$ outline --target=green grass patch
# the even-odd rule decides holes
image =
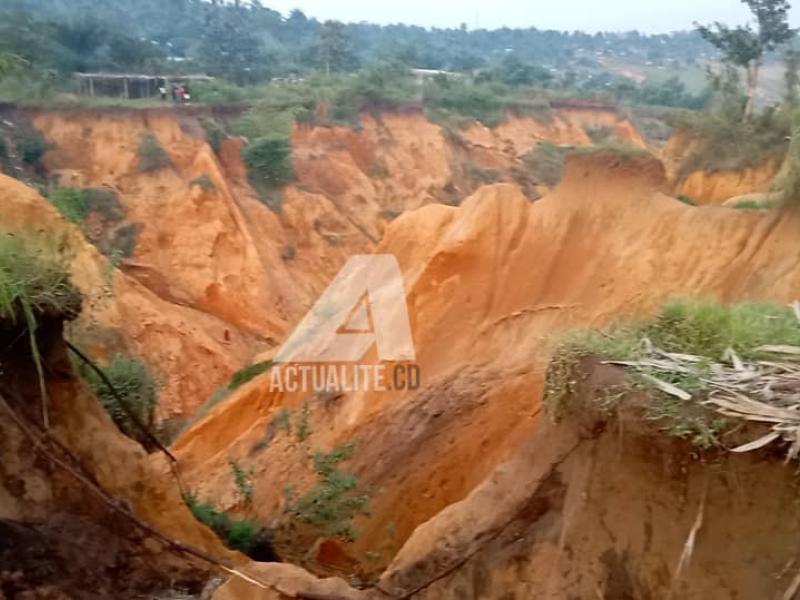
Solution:
[[[216,389],[210,398],[198,409],[193,418],[196,421],[203,417],[217,405],[228,397],[231,393],[258,376],[270,369],[273,364],[272,360],[249,364],[234,373],[228,383]]]
[[[768,210],[774,207],[774,203],[768,201],[766,202],[762,202],[755,200],[742,200],[734,204],[733,208],[740,210]]]
[[[766,345],[800,345],[800,325],[791,308],[766,302],[747,302],[725,305],[710,299],[674,299],[665,303],[661,310],[652,320],[630,320],[617,323],[602,331],[580,330],[566,334],[563,343],[586,354],[595,354],[614,359],[640,359],[644,350],[641,341],[647,337],[656,346],[668,352],[691,354],[720,361],[729,347],[744,359],[764,357],[755,348]]]
[[[671,384],[694,396],[707,392],[706,380],[711,376],[711,363],[723,361],[729,348],[746,361],[770,356],[759,347],[770,345],[800,346],[800,323],[791,308],[766,302],[747,302],[725,305],[709,299],[677,299],[668,301],[654,318],[646,320],[627,320],[616,323],[603,330],[581,330],[570,332],[564,336],[549,366],[544,401],[547,412],[557,420],[563,412],[564,402],[576,392],[579,382],[578,364],[583,356],[596,356],[613,360],[637,360],[647,357],[648,351],[645,341],[666,352],[696,356],[700,360],[691,363],[692,369],[660,369],[653,367],[640,367],[628,373],[627,382],[630,389],[646,389],[652,401],[645,407],[645,419],[659,422],[662,429],[674,437],[690,440],[695,446],[706,448],[717,445],[725,421],[696,403],[688,403],[660,391],[649,377]]]
[[[79,304],[79,295],[69,280],[69,272],[64,260],[29,240],[15,234],[0,232],[0,318],[14,322],[24,320],[29,330],[34,331],[39,316],[46,313],[53,314],[72,313]]]
[[[75,224],[82,225],[84,220],[89,212],[89,203],[86,192],[82,189],[66,187],[60,187],[53,190],[49,197],[50,201],[64,217]]]

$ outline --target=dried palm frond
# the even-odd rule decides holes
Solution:
[[[665,351],[657,347],[647,338],[641,344],[645,351],[643,357],[637,360],[605,361],[634,371],[660,391],[687,402],[695,401],[727,418],[769,425],[769,431],[757,439],[734,448],[730,451],[740,453],[755,451],[776,442],[788,444],[788,459],[800,457],[800,347],[787,345],[764,345],[755,349],[764,359],[744,360],[732,349],[727,349],[721,361],[712,361],[704,357]],[[668,380],[674,374],[673,381],[688,376],[697,378],[704,388],[702,393],[691,393]],[[800,321],[800,303],[795,303],[792,308]]]

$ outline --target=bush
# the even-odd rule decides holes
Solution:
[[[335,536],[347,541],[354,541],[358,534],[352,523],[353,519],[360,515],[369,515],[370,494],[362,486],[353,474],[340,470],[338,466],[341,462],[351,458],[355,449],[355,442],[349,442],[326,454],[317,450],[314,457],[314,467],[319,479],[307,494],[295,500],[291,498],[286,510],[293,520],[316,529],[321,536]]]
[[[225,81],[220,79],[216,79],[212,81],[198,81],[193,83],[191,91],[194,102],[206,104],[225,104],[242,102],[246,100],[250,97],[252,90]]]
[[[692,206],[697,206],[697,204],[696,200],[689,196],[684,194],[682,194],[677,197],[677,201],[678,200],[683,203]]]
[[[89,204],[85,190],[74,188],[56,188],[50,195],[50,201],[59,211],[63,216],[72,222],[81,225],[89,211]]]
[[[205,132],[207,142],[215,153],[219,153],[222,143],[228,136],[224,127],[214,119],[208,118],[201,119],[201,124]]]
[[[214,531],[227,547],[248,554],[252,552],[260,543],[264,543],[266,534],[254,521],[243,519],[239,520],[233,519],[225,512],[217,510],[212,504],[205,502],[200,502],[195,494],[187,493],[184,500],[196,519]]]
[[[248,179],[254,188],[268,204],[275,208],[275,203],[269,200],[270,195],[291,181],[294,176],[290,140],[285,138],[259,138],[247,144],[242,151],[244,161],[247,166]]]
[[[615,138],[615,134],[612,127],[603,125],[593,127],[591,126],[585,128],[587,134],[594,144],[598,144],[609,140]]]
[[[114,223],[123,220],[125,216],[125,212],[115,191],[108,188],[103,187],[99,188],[87,188],[83,190],[88,208],[88,211],[97,213],[101,215],[105,221]]]
[[[212,192],[216,190],[216,187],[213,182],[207,174],[204,174],[190,181],[190,186],[194,186],[196,185],[200,187],[207,192]]]
[[[252,481],[252,471],[245,471],[241,464],[235,460],[230,459],[229,464],[232,470],[237,495],[240,501],[248,505],[252,503],[254,492],[254,485]]]
[[[506,87],[496,84],[481,84],[451,79],[440,79],[428,83],[424,90],[424,102],[426,107],[444,110],[465,117],[479,121],[488,126],[498,125],[505,118],[506,106],[502,99]]]
[[[14,142],[18,154],[24,162],[30,165],[35,165],[40,161],[48,146],[46,141],[38,131],[32,128],[26,128],[19,131],[15,138]]]
[[[356,126],[360,125],[360,113],[365,110],[375,110],[402,107],[415,101],[418,91],[407,68],[398,63],[390,61],[378,61],[368,65],[353,77],[346,77],[341,79],[338,86],[329,98],[332,119],[334,123],[340,123]]]
[[[148,427],[152,427],[155,421],[155,411],[158,401],[157,387],[154,379],[144,364],[135,357],[117,355],[102,370],[124,403],[124,405],[119,402],[114,394],[96,372],[82,363],[76,365],[77,370],[109,413],[116,424],[123,433],[145,445],[149,442],[129,415],[128,411],[132,412],[141,423]]]
[[[142,135],[139,147],[139,161],[138,166],[140,171],[145,173],[152,172],[168,167],[171,163],[168,155],[156,137],[152,132],[147,132]]]

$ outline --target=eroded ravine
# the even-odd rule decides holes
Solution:
[[[527,443],[540,424],[540,400],[548,357],[556,334],[569,328],[601,325],[622,314],[648,314],[673,294],[711,295],[727,301],[754,297],[786,302],[798,297],[796,237],[797,215],[780,212],[749,213],[717,207],[694,208],[671,199],[662,165],[651,157],[593,153],[570,157],[560,186],[533,203],[512,180],[483,187],[468,179],[463,169],[465,155],[504,170],[543,138],[570,145],[585,143],[584,116],[566,113],[547,125],[513,118],[494,130],[473,126],[457,145],[419,114],[389,114],[378,120],[366,116],[361,132],[340,128],[298,128],[294,134],[298,182],[285,191],[282,212],[276,213],[260,202],[247,183],[238,139],[227,140],[216,155],[208,146],[194,117],[166,111],[99,114],[38,114],[33,121],[54,144],[45,161],[67,184],[114,189],[130,222],[142,225],[135,253],[110,272],[106,260],[38,194],[7,177],[0,180],[5,227],[64,239],[76,285],[87,293],[84,315],[69,333],[100,356],[119,340],[170,374],[163,395],[163,417],[186,417],[237,369],[257,355],[273,352],[350,254],[374,251],[396,255],[403,272],[423,388],[416,393],[364,393],[325,398],[270,393],[266,374],[242,387],[179,437],[175,448],[188,489],[227,508],[237,505],[229,467],[232,459],[253,475],[253,516],[268,524],[280,515],[286,485],[302,488],[310,483],[307,449],[286,434],[259,445],[279,410],[310,405],[308,448],[327,448],[355,439],[358,449],[349,466],[363,482],[378,491],[372,499],[372,516],[357,521],[362,537],[343,549],[355,571],[364,570],[364,554],[380,548],[380,558],[368,567],[374,575],[400,553],[387,578],[421,556],[413,537],[423,536],[435,549],[440,529],[417,529],[468,496]],[[149,502],[149,495],[168,494],[171,508],[152,518],[161,523],[186,510],[172,507],[178,493],[163,460],[137,455],[134,474],[152,478],[170,492],[143,491],[135,506]],[[168,152],[172,167],[156,174],[140,174],[135,166],[138,141],[147,130],[154,132]],[[218,598],[256,597],[240,579],[219,591]],[[186,538],[214,548],[206,530],[191,522]],[[289,577],[289,566],[252,567],[266,577]],[[319,585],[310,575],[291,575],[312,589]],[[558,485],[543,494],[557,505]],[[120,496],[129,496],[127,485],[114,485]],[[505,565],[472,567],[503,572]],[[205,175],[213,186],[191,183]],[[87,435],[78,425],[69,436]],[[477,578],[463,570],[453,577]],[[95,293],[110,288],[110,299]]]

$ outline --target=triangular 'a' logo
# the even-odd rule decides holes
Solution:
[[[403,279],[396,258],[392,255],[358,255],[350,258],[275,357],[275,362],[358,362],[372,346],[376,347],[378,359],[384,361],[414,361],[415,355],[405,297]]]

